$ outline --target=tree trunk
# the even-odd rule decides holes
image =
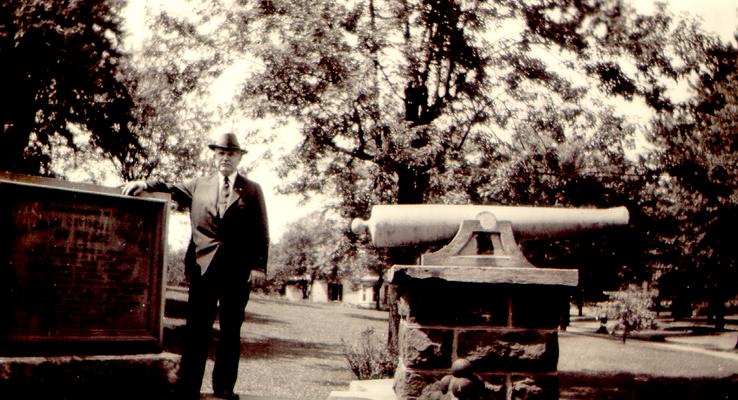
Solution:
[[[2,138],[0,138],[0,170],[28,174],[38,174],[40,166],[37,159],[27,159],[24,155],[25,150],[29,142],[32,125],[27,123],[27,119],[18,118],[14,125],[8,129],[0,126],[0,133],[2,133]]]
[[[420,204],[424,202],[429,182],[428,174],[409,168],[401,167],[394,171],[398,177],[398,189],[397,200],[398,204]],[[397,349],[399,324],[400,319],[397,308],[398,295],[396,286],[390,282],[388,286],[388,309],[389,313],[388,344],[392,349]],[[418,250],[412,247],[407,247],[403,248],[391,248],[388,253],[391,265],[388,268],[396,264],[416,264],[419,257]]]
[[[577,291],[574,299],[578,310],[578,316],[583,318],[584,294],[581,289],[577,290]]]
[[[374,292],[376,300],[375,304],[375,308],[376,310],[380,310],[382,301],[381,290],[384,283],[383,277],[381,273],[378,279],[374,286]]]
[[[399,317],[397,301],[397,287],[393,284],[389,284],[387,293],[388,297],[388,331],[387,340],[388,348],[393,349],[398,349],[399,337]]]
[[[397,303],[399,299],[398,296],[397,286],[389,281],[388,290],[388,312],[389,310],[388,343],[389,347],[393,349],[397,349],[400,317],[398,311],[398,307]],[[412,248],[391,248],[388,252],[391,264],[388,268],[396,264],[402,264],[406,265],[415,264],[417,259],[416,252],[412,251]]]
[[[725,318],[726,312],[725,301],[723,301],[723,297],[717,294],[711,301],[712,304],[710,305],[711,313],[714,317],[713,323],[716,330],[721,331],[725,329]],[[719,293],[719,287],[713,290]]]
[[[428,174],[411,168],[402,168],[396,171],[398,178],[398,189],[397,200],[398,204],[422,204],[425,200],[425,194],[428,188],[429,180]]]
[[[670,309],[673,319],[681,319],[690,317],[692,312],[692,306],[691,301],[684,296],[678,295],[673,300]]]

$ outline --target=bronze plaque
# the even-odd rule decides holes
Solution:
[[[129,353],[154,351],[161,348],[162,334],[164,265],[168,203],[166,199],[122,196],[112,189],[39,178],[18,179],[0,175],[0,228],[4,235],[0,247],[0,354],[65,353]]]

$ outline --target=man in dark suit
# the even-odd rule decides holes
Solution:
[[[239,145],[235,133],[225,133],[208,146],[213,150],[217,173],[207,177],[196,178],[182,183],[172,184],[157,180],[129,182],[123,189],[124,194],[137,195],[143,191],[157,191],[170,193],[175,201],[190,208],[192,234],[185,261],[185,270],[190,280],[186,334],[179,374],[178,398],[199,398],[209,348],[212,329],[219,305],[220,331],[212,379],[214,394],[218,398],[239,399],[234,390],[240,356],[240,332],[252,284],[261,284],[265,279],[269,240],[265,204],[260,186],[238,173],[237,168],[245,151]]]

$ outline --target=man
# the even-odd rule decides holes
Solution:
[[[176,398],[199,398],[202,380],[209,349],[212,329],[219,303],[220,331],[212,379],[215,398],[238,399],[234,391],[240,356],[240,331],[252,284],[262,284],[265,278],[269,242],[265,204],[260,186],[236,172],[245,150],[240,147],[235,133],[225,133],[208,146],[213,152],[217,173],[207,177],[196,178],[183,183],[173,184],[155,180],[130,182],[123,189],[124,194],[137,195],[144,191],[157,191],[171,193],[173,200],[190,208],[192,234],[185,261],[185,270],[190,279],[187,323]]]

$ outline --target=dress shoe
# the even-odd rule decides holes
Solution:
[[[176,390],[171,393],[168,399],[173,400],[197,400],[202,399],[199,392]]]
[[[240,399],[239,395],[231,391],[219,391],[214,393],[214,397],[219,399],[234,400],[238,400]]]

